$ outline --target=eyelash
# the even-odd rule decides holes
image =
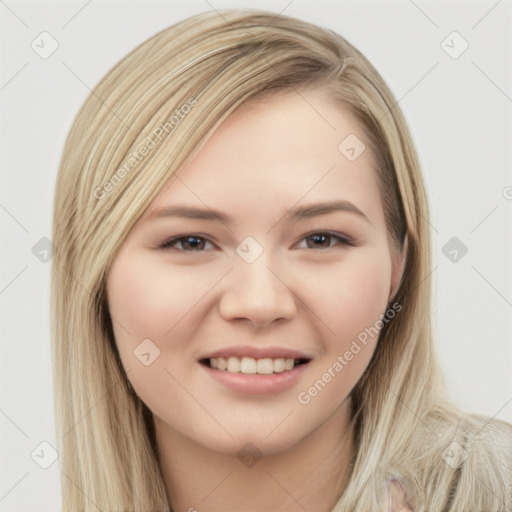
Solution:
[[[175,243],[189,238],[193,238],[203,240],[213,243],[205,237],[198,235],[192,234],[188,234],[171,238],[161,243],[158,247],[159,249],[176,250],[182,252],[206,252],[203,250],[193,250],[177,249],[172,247]],[[341,246],[342,245],[354,247],[357,246],[356,242],[349,239],[340,235],[334,233],[328,232],[317,231],[304,236],[301,241],[315,235],[321,235],[325,236],[339,240]],[[333,246],[323,248],[319,248],[324,250],[333,248]]]

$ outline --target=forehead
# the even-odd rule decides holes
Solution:
[[[244,105],[232,114],[220,125],[202,148],[186,166],[178,171],[179,179],[171,179],[155,199],[147,215],[154,216],[159,207],[172,205],[176,203],[225,211],[237,218],[265,220],[278,217],[295,205],[334,200],[345,200],[354,203],[377,225],[382,221],[383,213],[371,154],[360,125],[349,110],[333,103],[321,90],[281,93]],[[356,150],[347,153],[347,146]]]

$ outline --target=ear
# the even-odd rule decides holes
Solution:
[[[398,253],[394,252],[392,259],[392,273],[390,286],[390,290],[388,298],[388,305],[392,302],[400,286],[402,280],[403,274],[405,268],[406,258],[408,247],[408,237],[406,233],[401,251]]]

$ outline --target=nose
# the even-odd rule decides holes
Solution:
[[[284,273],[277,270],[275,264],[271,265],[264,252],[257,260],[249,264],[241,259],[235,263],[235,267],[226,278],[219,308],[221,316],[226,320],[242,319],[250,321],[255,327],[264,327],[279,319],[285,319],[290,320],[296,313],[296,296],[287,285]]]

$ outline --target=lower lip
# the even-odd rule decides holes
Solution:
[[[253,374],[233,373],[223,370],[214,369],[199,363],[202,368],[213,378],[227,387],[237,392],[249,394],[263,394],[261,395],[275,394],[286,391],[298,383],[303,371],[305,370],[309,363],[298,365],[291,370],[266,375],[262,374]]]

